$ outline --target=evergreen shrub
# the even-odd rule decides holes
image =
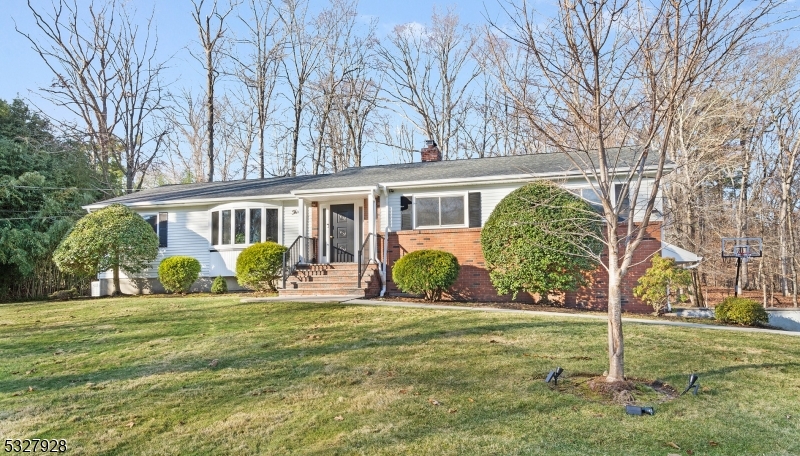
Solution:
[[[259,291],[275,291],[277,279],[280,275],[283,264],[283,253],[287,250],[286,247],[271,241],[267,241],[250,246],[245,249],[239,254],[236,265],[236,275],[238,283],[243,286]]]
[[[168,292],[176,292],[187,293],[194,282],[198,279],[201,268],[199,261],[192,257],[186,256],[174,256],[164,259],[160,264],[158,270],[159,281]]]
[[[767,325],[769,322],[768,314],[762,305],[756,301],[750,299],[739,297],[728,297],[715,307],[715,316],[717,320],[728,323],[732,323],[750,326]]]
[[[406,254],[395,263],[392,269],[392,279],[402,291],[417,294],[423,294],[426,301],[437,301],[441,299],[442,292],[450,288],[457,278],[461,269],[455,256],[448,252],[436,250],[421,250]]]

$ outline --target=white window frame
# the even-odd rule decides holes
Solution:
[[[159,213],[165,213],[170,214],[165,211],[163,211],[152,213],[150,212],[138,214],[143,218],[146,222],[148,217],[156,217],[155,229],[155,233],[159,241],[159,249],[164,250],[169,247],[160,247],[160,232]],[[167,215],[167,223],[169,223],[169,215]]]
[[[278,218],[277,243],[282,244],[282,238],[283,212],[281,206],[261,203],[246,203],[230,203],[214,207],[208,210],[208,236],[209,248],[215,250],[241,250],[252,245],[250,241],[251,209],[262,209],[262,214],[260,231],[263,237],[266,233],[266,210],[271,209],[277,210]],[[245,243],[235,243],[235,210],[245,210]],[[227,211],[231,211],[231,244],[222,244],[222,211]],[[213,231],[213,212],[219,212],[220,224],[218,236],[219,243],[215,244],[211,238]]]
[[[412,213],[413,229],[437,229],[460,228],[468,227],[468,215],[469,211],[468,204],[468,192],[449,192],[451,193],[412,194]],[[450,197],[454,197],[457,196],[461,196],[464,204],[464,219],[461,224],[441,225],[425,225],[421,226],[417,224],[416,216],[417,208],[417,199]],[[439,204],[439,217],[441,220],[441,201]]]

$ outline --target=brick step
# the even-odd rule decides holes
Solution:
[[[293,275],[288,277],[287,280],[291,280],[301,282],[329,282],[334,283],[351,280],[355,282],[358,278],[356,273],[352,274],[330,275]],[[360,277],[364,280],[368,280],[377,274],[373,272],[368,271]]]
[[[303,270],[295,271],[294,275],[298,277],[357,277],[357,269],[352,270],[339,270],[317,271],[311,271]],[[371,273],[377,271],[377,268],[369,268],[363,273],[366,275]]]
[[[311,290],[303,288],[304,289],[283,289],[279,290],[279,296],[283,297],[298,296],[318,296],[322,297],[327,296],[347,296],[351,295],[356,296],[372,296],[377,293],[371,291],[367,288],[329,288],[324,290]]]
[[[353,288],[357,287],[357,283],[354,279],[350,281],[332,282],[293,282],[287,281],[287,289],[299,289],[320,290],[324,290],[330,288]],[[363,279],[362,283],[362,287],[368,288],[372,283]]]

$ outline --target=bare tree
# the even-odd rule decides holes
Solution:
[[[458,152],[455,142],[459,130],[467,121],[471,83],[480,72],[480,68],[472,58],[477,39],[471,29],[460,24],[458,16],[450,10],[442,16],[434,10],[430,25],[426,27],[414,23],[396,26],[378,52],[382,60],[387,82],[384,92],[386,97],[397,105],[397,112],[415,127],[417,131],[437,143],[445,158],[455,158]]]
[[[278,8],[277,13],[283,29],[285,56],[282,60],[282,74],[287,85],[288,91],[286,95],[292,111],[291,128],[290,168],[289,172],[291,176],[297,175],[300,134],[304,114],[308,106],[308,85],[314,72],[318,67],[328,37],[323,34],[329,30],[320,30],[313,27],[308,17],[308,0],[283,0],[282,6]]]
[[[266,162],[265,161],[266,136],[270,120],[274,112],[273,95],[278,79],[279,70],[284,51],[277,18],[271,16],[274,6],[272,1],[263,2],[255,0],[250,0],[248,17],[239,16],[247,31],[247,36],[239,40],[244,56],[236,58],[236,75],[246,88],[249,96],[248,102],[255,112],[258,141],[258,158],[257,175],[261,178],[265,177]]]
[[[126,188],[127,193],[141,189],[147,171],[164,148],[169,129],[164,113],[170,97],[162,81],[162,72],[166,65],[155,58],[158,45],[157,37],[151,35],[153,19],[152,15],[147,19],[143,37],[139,36],[139,27],[134,25],[131,17],[124,10],[121,15],[120,31],[116,39],[117,57],[111,62],[119,81],[120,94],[118,109],[120,120],[121,145],[112,151],[116,162],[121,164],[125,170]]]
[[[331,5],[316,18],[315,27],[327,38],[311,85],[311,116],[309,128],[313,156],[312,173],[316,174],[327,171],[329,162],[334,170],[342,169],[350,164],[349,155],[356,157],[356,166],[360,166],[360,155],[364,145],[363,127],[374,106],[375,86],[368,73],[374,67],[371,52],[375,38],[374,33],[377,22],[371,20],[363,34],[359,33],[358,23],[357,2],[352,0],[332,0]]]
[[[17,30],[29,40],[34,50],[54,74],[54,82],[48,87],[42,88],[45,97],[56,105],[65,107],[80,119],[80,132],[72,132],[78,137],[85,138],[90,146],[92,163],[101,173],[103,190],[109,194],[114,185],[111,170],[115,166],[122,170],[125,183],[124,191],[131,192],[140,188],[151,165],[162,150],[166,133],[165,121],[160,114],[168,102],[168,95],[161,75],[166,63],[157,59],[157,40],[151,15],[142,28],[134,24],[134,17],[114,1],[89,4],[87,13],[81,13],[75,1],[60,0],[52,5],[53,9],[46,13],[27,3],[41,35],[33,35]]]
[[[771,156],[776,169],[775,177],[780,196],[778,223],[779,234],[781,290],[784,296],[791,296],[793,304],[797,308],[797,288],[796,251],[794,229],[795,208],[797,199],[795,186],[800,168],[800,60],[797,49],[788,49],[776,43],[770,50],[773,62],[769,66],[771,70],[771,82],[777,86],[773,96],[768,99],[767,106],[772,127],[766,132],[772,151]]]
[[[169,117],[171,128],[171,133],[168,137],[167,148],[173,179],[177,181],[201,182],[205,180],[207,176],[206,166],[207,162],[204,155],[207,149],[206,142],[208,138],[206,131],[207,124],[206,115],[206,102],[203,96],[195,96],[190,91],[184,90]]]
[[[204,66],[206,73],[206,97],[207,123],[206,132],[208,136],[207,143],[207,163],[208,170],[207,181],[212,182],[214,178],[214,171],[215,155],[214,148],[215,106],[214,89],[221,72],[222,59],[225,53],[224,49],[227,44],[225,40],[227,31],[225,21],[237,4],[233,1],[228,2],[227,8],[220,8],[217,0],[213,0],[208,13],[203,13],[204,0],[192,0],[193,9],[192,16],[198,28],[200,43],[204,54],[198,58]]]
[[[604,241],[608,257],[601,263],[608,273],[608,340],[609,366],[607,380],[612,382],[624,380],[624,349],[621,315],[621,285],[634,261],[633,254],[643,241],[657,204],[672,129],[679,108],[697,84],[711,81],[761,24],[762,19],[776,6],[771,2],[758,3],[746,11],[738,2],[661,1],[654,5],[625,0],[575,1],[560,1],[556,18],[541,24],[541,17],[529,8],[526,2],[505,5],[509,26],[493,25],[497,35],[495,42],[505,41],[520,47],[532,56],[531,65],[521,73],[510,73],[505,51],[495,53],[498,78],[508,94],[514,98],[516,107],[548,148],[566,154],[594,188],[601,206],[606,227]]]

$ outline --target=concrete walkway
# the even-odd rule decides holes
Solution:
[[[335,302],[344,304],[374,306],[415,308],[456,311],[475,311],[495,313],[526,314],[547,317],[566,318],[589,319],[607,321],[607,316],[582,313],[574,313],[495,308],[489,307],[479,307],[457,306],[391,301],[373,300],[350,296],[309,296],[305,297],[282,298],[278,297],[264,298],[244,298],[241,302],[313,302],[326,303]],[[623,317],[623,323],[644,324],[727,331],[783,335],[788,336],[800,337],[800,332],[785,331],[780,330],[733,326],[714,325],[674,321]]]

